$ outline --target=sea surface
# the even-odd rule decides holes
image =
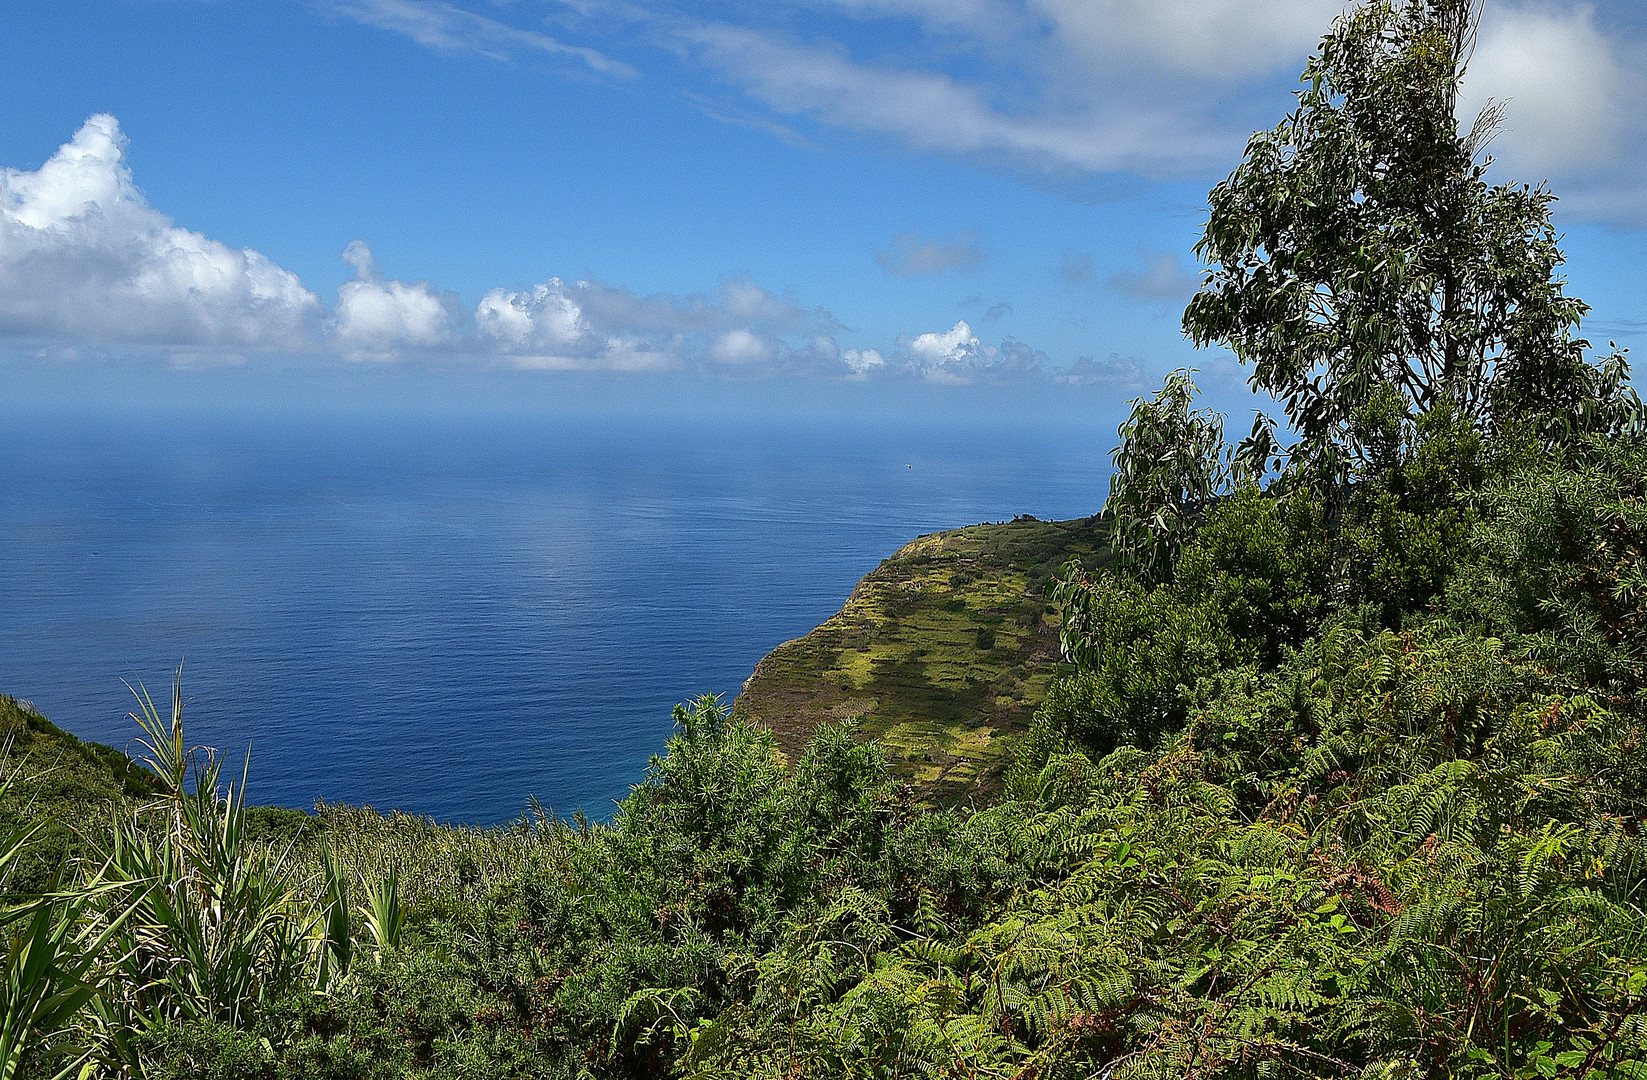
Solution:
[[[1026,514],[1059,519],[1094,513],[1106,490],[1115,418],[1060,422],[866,418],[442,414],[438,409],[398,412],[136,413],[63,410],[0,417],[0,691],[26,700],[76,735],[136,752],[130,685],[145,684],[164,708],[180,662],[190,740],[251,756],[250,799],[307,809],[317,798],[407,810],[445,821],[496,823],[520,816],[531,794],[560,814],[579,808],[605,819],[669,737],[673,703],[710,691],[732,698],[763,654],[828,618],[879,560],[921,533]]]

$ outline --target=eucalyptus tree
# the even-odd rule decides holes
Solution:
[[[1122,566],[1152,580],[1167,575],[1185,539],[1191,534],[1203,510],[1227,487],[1232,471],[1224,436],[1222,415],[1210,410],[1190,407],[1196,391],[1190,370],[1182,369],[1169,374],[1162,389],[1151,399],[1134,399],[1129,419],[1119,428],[1120,442],[1112,456],[1115,469],[1104,511],[1112,514],[1111,545]]]
[[[1554,197],[1544,185],[1488,183],[1486,149],[1503,119],[1503,105],[1491,103],[1468,123],[1458,121],[1459,92],[1475,43],[1481,0],[1372,0],[1339,17],[1304,70],[1295,110],[1275,128],[1252,136],[1241,164],[1210,194],[1208,219],[1196,252],[1212,268],[1184,314],[1183,326],[1196,345],[1224,344],[1252,369],[1251,384],[1279,400],[1308,457],[1365,457],[1356,432],[1356,412],[1385,386],[1394,388],[1409,415],[1421,414],[1447,400],[1485,433],[1513,421],[1530,422],[1548,439],[1579,428],[1617,428],[1635,416],[1622,353],[1591,365],[1576,329],[1589,307],[1566,292],[1559,239],[1550,218]]]

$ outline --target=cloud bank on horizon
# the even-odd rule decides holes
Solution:
[[[127,140],[114,116],[98,113],[36,171],[0,169],[0,337],[56,343],[152,348],[180,358],[319,353],[357,362],[439,361],[502,365],[525,369],[646,372],[683,371],[748,376],[799,374],[854,379],[901,377],[956,384],[1050,373],[1042,355],[1010,340],[997,347],[982,344],[963,320],[948,332],[907,335],[886,352],[843,348],[835,341],[842,325],[825,310],[805,308],[792,293],[775,294],[747,277],[725,280],[713,294],[644,296],[596,281],[552,279],[524,290],[490,289],[472,310],[428,281],[408,282],[385,277],[366,242],[355,240],[341,254],[355,277],[338,287],[336,304],[329,309],[298,277],[253,249],[235,249],[177,225],[145,201],[126,162]],[[918,263],[933,258],[920,248],[909,256]]]

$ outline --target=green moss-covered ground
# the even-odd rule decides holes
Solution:
[[[901,548],[861,581],[840,612],[806,636],[781,645],[759,663],[736,703],[738,713],[775,730],[780,747],[793,760],[819,724],[857,719],[860,735],[881,741],[896,771],[915,785],[923,798],[946,804],[997,791],[1010,759],[1013,736],[1026,729],[1057,667],[1059,616],[1047,593],[1051,577],[1073,553],[1091,557],[1104,541],[1096,518],[1049,523],[1023,517],[1010,523],[986,524],[922,536]]]

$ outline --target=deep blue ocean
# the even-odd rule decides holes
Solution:
[[[834,614],[859,579],[903,543],[922,533],[1022,514],[1065,519],[1095,512],[1106,490],[1114,417],[1074,422],[442,414],[438,409],[398,412],[126,413],[62,410],[0,417],[0,691],[24,699],[79,736],[135,751],[129,683],[144,682],[163,707],[180,660],[190,740],[252,755],[250,798],[307,809],[319,797],[479,824],[517,818],[531,793],[556,811],[607,817],[669,735],[672,704],[705,691],[733,696],[763,654]]]

